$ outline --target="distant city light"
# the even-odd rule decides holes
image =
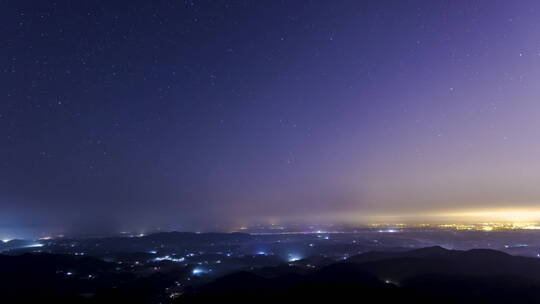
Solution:
[[[290,262],[294,262],[302,259],[303,258],[298,255],[294,254],[289,254],[288,257],[287,261]]]
[[[156,262],[165,261],[179,262],[183,262],[185,261],[185,257],[175,258],[168,255],[165,256],[161,257],[157,257],[152,260]]]
[[[43,247],[44,245],[45,244],[37,243],[32,243],[34,244],[30,244],[23,247],[26,248],[32,248]]]
[[[192,269],[192,274],[195,275],[201,275],[207,273],[208,271],[202,268],[197,268],[199,267]]]
[[[385,230],[380,230],[377,232],[384,233],[395,233],[399,231],[395,229],[387,229]]]

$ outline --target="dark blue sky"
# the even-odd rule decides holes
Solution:
[[[540,194],[540,146],[538,140],[540,105],[540,4],[532,1],[255,1],[0,1],[0,84],[0,228],[5,234],[113,231],[159,227],[170,229],[218,229],[252,222],[287,221],[343,221],[364,222],[376,216],[417,215],[469,208],[536,208]]]

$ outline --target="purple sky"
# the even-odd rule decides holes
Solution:
[[[458,210],[511,209],[538,210],[540,199],[540,3],[533,1],[131,1],[129,6],[109,1],[76,2],[66,1],[21,2],[12,0],[0,3],[1,30],[0,63],[0,231],[23,234],[27,231],[113,232],[125,229],[215,229],[253,222],[286,221],[321,222],[343,221],[364,222],[382,214],[418,217]]]

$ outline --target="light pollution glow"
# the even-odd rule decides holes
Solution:
[[[443,214],[440,216],[445,216],[450,218],[454,218],[458,219],[480,221],[521,222],[525,222],[536,221],[540,220],[540,210],[526,210],[501,209],[497,210],[490,210],[468,211]]]
[[[7,94],[0,103],[0,238],[49,234],[99,234],[125,230],[138,231],[150,227],[179,230],[206,231],[254,222],[266,223],[269,217],[292,223],[396,223],[515,222],[540,221],[540,118],[540,44],[540,1],[465,2],[457,1],[425,1],[415,4],[403,1],[321,1],[316,5],[302,5],[297,1],[274,1],[270,11],[266,2],[252,1],[228,10],[226,18],[202,18],[198,15],[222,15],[213,0],[199,3],[196,11],[156,5],[156,10],[171,22],[164,27],[138,2],[118,12],[120,23],[102,14],[86,14],[86,5],[16,6],[2,10],[4,23],[14,27],[6,39],[12,47],[0,48],[0,58],[10,60],[9,76],[3,82]],[[90,65],[72,64],[88,56],[87,48],[65,48],[65,44],[107,49],[107,56],[91,56]],[[61,33],[63,43],[44,43],[41,35],[24,35],[19,31]],[[39,23],[22,20],[46,12],[53,17]],[[127,52],[121,32],[134,33],[129,47],[139,52]],[[115,5],[105,3],[96,9],[117,11]],[[188,47],[179,53],[178,40]],[[68,35],[75,24],[73,32],[93,35]],[[53,65],[42,57],[55,57]],[[183,22],[197,18],[197,24]],[[102,25],[97,33],[94,24]]]
[[[540,208],[497,208],[489,209],[465,209],[447,210],[427,212],[422,213],[416,212],[409,213],[405,212],[399,214],[353,214],[355,213],[335,215],[334,220],[346,223],[358,223],[367,224],[382,223],[395,224],[400,223],[411,224],[430,223],[434,224],[453,223],[533,223],[540,223]],[[322,220],[320,217],[317,221]]]

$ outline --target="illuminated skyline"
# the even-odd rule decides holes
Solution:
[[[131,1],[129,6],[104,0],[76,4],[66,1],[26,3],[7,1],[0,4],[3,23],[1,55],[0,140],[0,231],[53,231],[85,233],[155,228],[189,230],[208,230],[257,222],[373,222],[382,218],[414,221],[540,221],[540,102],[540,5],[535,1],[504,2],[500,1],[267,1]]]

